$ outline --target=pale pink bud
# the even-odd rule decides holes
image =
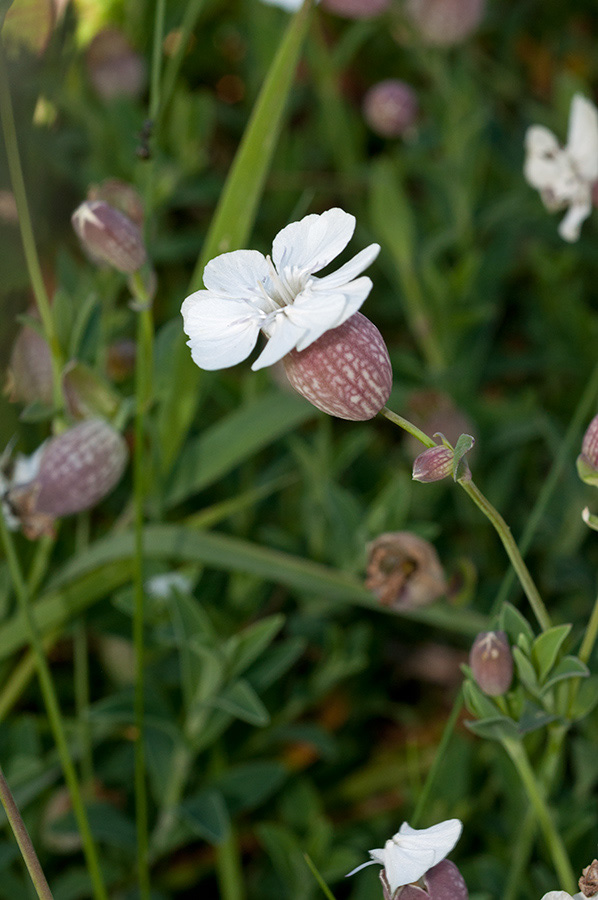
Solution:
[[[502,631],[484,632],[478,634],[471,649],[469,662],[473,677],[477,684],[484,693],[490,696],[500,696],[510,689],[513,676],[513,659],[506,633]]]
[[[577,469],[579,476],[584,482],[594,486],[598,486],[598,415],[596,415],[590,423],[583,437],[581,454],[577,457]]]
[[[103,201],[123,214],[142,230],[144,219],[143,201],[138,191],[131,185],[117,178],[109,178],[98,184],[94,184],[89,187],[87,194],[88,201]]]
[[[365,119],[371,129],[380,136],[392,138],[401,136],[413,126],[418,113],[418,102],[414,90],[406,83],[397,79],[387,79],[372,86],[366,93],[363,103],[363,111]]]
[[[134,99],[139,97],[144,88],[146,79],[145,63],[140,55],[135,52],[122,32],[112,26],[97,33],[89,45],[86,56],[86,61],[90,80],[98,94],[103,100],[108,101],[118,96],[126,96]]]
[[[441,444],[427,449],[417,456],[413,465],[412,478],[417,481],[424,483],[435,482],[451,475],[453,469],[454,451]]]
[[[285,370],[291,385],[317,408],[331,415],[347,420],[360,421],[371,419],[383,408],[389,396],[392,385],[392,370],[386,345],[378,329],[362,314],[358,312],[337,328],[328,331],[303,351],[293,350],[284,357]]]
[[[128,454],[126,443],[121,435],[105,421],[100,419],[89,419],[50,439],[40,448],[36,472],[28,483],[10,488],[5,499],[16,517],[20,520],[24,533],[32,539],[52,532],[54,520],[92,508],[112,490],[123,474]]]
[[[362,19],[373,18],[384,12],[389,8],[391,0],[322,0],[321,4],[323,8],[334,14],[345,18],[354,19]]]
[[[446,582],[443,569],[435,549],[429,542],[410,532],[402,531],[382,534],[369,544],[366,587],[374,593],[382,604],[395,608],[415,608],[430,604],[446,593]]]
[[[457,866],[452,862],[445,859],[429,870],[423,877],[425,889],[412,884],[403,887],[396,896],[398,900],[468,900],[469,896],[466,884]],[[394,900],[387,891],[384,895],[384,900]]]
[[[481,22],[485,9],[485,0],[407,0],[405,8],[408,16],[425,43],[438,46],[449,46],[463,41],[475,31]]]
[[[146,252],[141,231],[131,220],[118,210],[101,201],[86,202],[79,206],[72,216],[72,224],[84,248],[95,261],[106,263],[126,274],[131,274],[140,268],[146,260]]]
[[[19,332],[14,342],[10,358],[5,389],[7,395],[10,402],[21,402],[28,405],[37,402],[49,407],[53,401],[51,357],[47,341],[33,328],[25,324]]]

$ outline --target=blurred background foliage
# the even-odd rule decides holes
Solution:
[[[179,446],[169,444],[169,417],[186,384],[174,364],[182,342],[180,307],[236,150],[290,17],[258,0],[167,0],[164,48],[167,74],[183,18],[196,6],[198,20],[153,128],[148,252],[156,270],[155,400],[150,417],[147,563],[149,575],[180,569],[189,580],[165,597],[147,598],[148,760],[151,800],[153,897],[301,900],[320,895],[302,856],[308,852],[339,899],[374,900],[381,892],[372,870],[344,883],[344,874],[409,819],[452,706],[470,643],[491,612],[508,563],[493,530],[449,481],[424,486],[410,481],[413,447],[389,422],[349,423],[327,418],[291,393],[277,370],[201,373],[191,397],[192,426]],[[274,236],[288,221],[338,205],[358,217],[352,252],[375,240],[382,245],[365,311],[386,338],[396,378],[389,407],[436,431],[435,411],[476,436],[473,476],[520,537],[559,451],[596,366],[597,214],[584,225],[580,242],[568,246],[522,174],[524,131],[533,122],[545,124],[564,140],[570,100],[576,90],[596,99],[598,20],[593,0],[568,4],[490,0],[478,32],[451,48],[426,46],[405,28],[400,0],[377,18],[350,21],[320,8],[313,17],[249,245],[268,253]],[[18,133],[35,232],[57,319],[76,357],[106,375],[105,348],[136,333],[124,279],[88,264],[76,241],[69,218],[92,184],[114,176],[148,191],[143,149],[155,4],[138,0],[73,0],[56,9],[40,0],[23,1],[36,27],[5,32]],[[131,705],[130,481],[128,477],[90,518],[90,547],[81,549],[81,522],[64,521],[38,608],[64,712],[72,719],[72,748],[80,763],[79,728],[89,729],[93,745],[92,823],[113,897],[134,897]],[[1,757],[58,900],[90,896],[79,847],[36,685],[26,677],[10,701],[5,689],[27,657],[4,566],[0,563]],[[455,854],[475,900],[501,898],[525,803],[508,759],[459,725],[446,753],[422,825],[458,815],[466,826]],[[585,410],[528,552],[529,563],[554,621],[574,621],[577,640],[595,597],[598,551],[579,514],[593,496],[574,474],[580,436],[596,405],[587,395]],[[449,595],[435,606],[440,617],[417,612],[397,615],[378,607],[362,587],[367,543],[383,531],[410,530],[434,542],[449,578]],[[555,815],[577,869],[595,856],[596,723],[585,723],[571,741]],[[5,370],[19,321],[32,302],[4,161],[0,156],[0,364]],[[366,89],[385,78],[401,78],[415,89],[421,112],[407,135],[387,140],[370,130],[361,113]],[[48,433],[48,421],[19,420],[23,408],[1,399],[0,447],[18,432],[20,449],[31,452]],[[31,896],[11,836],[0,840],[0,899]],[[89,637],[91,703],[83,719],[74,692],[73,657],[82,624]],[[540,841],[517,896],[534,897],[557,886]],[[107,27],[126,40],[115,58],[97,42]],[[132,372],[108,373],[120,397],[133,396]],[[19,550],[28,562],[36,549],[22,538]]]

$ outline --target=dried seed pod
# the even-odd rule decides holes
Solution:
[[[444,572],[435,549],[431,544],[418,536],[408,531],[382,534],[368,546],[369,556],[365,586],[375,594],[383,605],[395,608],[415,608],[432,603],[446,592],[446,582]]]
[[[122,476],[128,456],[127,446],[122,436],[103,419],[91,419],[81,423],[47,441],[36,453],[36,472],[28,483],[14,484],[6,492],[6,501],[19,521],[25,535],[33,539],[52,532],[55,519],[77,513],[93,507],[110,492]]]
[[[595,859],[590,865],[583,869],[582,876],[579,880],[578,885],[584,896],[590,898],[595,897],[598,893],[598,860]]]
[[[139,269],[146,261],[146,250],[140,229],[125,215],[103,201],[84,201],[72,215],[72,224],[84,248],[95,262],[105,263],[126,274],[131,274]]]
[[[385,342],[376,326],[358,311],[339,327],[328,331],[303,351],[293,350],[284,357],[285,370],[291,385],[317,408],[331,415],[348,420],[361,421],[373,418],[385,405],[392,387],[392,370]]]
[[[405,7],[406,13],[423,41],[428,44],[438,46],[449,46],[459,43],[469,37],[478,27],[483,17],[485,9],[485,0],[407,0]]]
[[[363,103],[363,112],[365,120],[371,129],[380,136],[391,138],[399,137],[409,130],[413,126],[419,111],[419,106],[415,92],[411,86],[398,79],[387,79],[372,86],[366,93]]]
[[[482,691],[489,696],[500,696],[510,689],[513,676],[513,659],[506,633],[502,631],[491,631],[478,634],[471,649],[469,662],[474,679]]]

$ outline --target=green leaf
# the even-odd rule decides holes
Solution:
[[[571,714],[571,718],[575,720],[583,718],[595,709],[598,704],[598,675],[591,675],[580,683],[572,710]]]
[[[598,486],[598,470],[581,454],[577,457],[576,466],[578,475],[582,481],[591,486]]]
[[[517,645],[519,636],[522,633],[530,644],[533,642],[534,638],[533,630],[523,615],[508,601],[503,604],[499,618],[499,628],[507,633],[512,645]]]
[[[215,786],[224,796],[231,813],[235,813],[252,809],[263,803],[280,789],[289,776],[288,770],[279,761],[252,761],[232,767],[216,779]]]
[[[370,177],[370,216],[373,228],[380,242],[390,253],[402,278],[406,272],[411,272],[415,255],[414,251],[415,241],[415,227],[411,207],[394,163],[389,158],[380,158],[371,166]]]
[[[0,0],[0,31],[3,25],[6,14],[14,1],[15,0]]]
[[[468,680],[464,683],[463,687],[465,704],[471,713],[475,715],[479,719],[494,719],[501,714],[499,708],[492,699],[483,693],[476,683]]]
[[[240,679],[228,686],[225,690],[212,700],[212,705],[249,724],[257,726],[265,726],[270,722],[270,714],[250,684],[245,679]]]
[[[452,474],[455,481],[457,481],[461,478],[468,472],[467,465],[464,461],[464,456],[471,450],[475,443],[475,439],[471,435],[465,434],[461,434],[457,441],[454,449],[453,466]]]
[[[553,721],[557,720],[558,716],[547,712],[542,708],[533,703],[526,701],[517,724],[518,729],[521,734],[528,733],[543,727]]]
[[[570,623],[558,626],[553,626],[538,636],[533,642],[531,652],[531,657],[538,673],[540,683],[542,684],[554,665],[563,643],[569,634],[572,627]]]
[[[523,685],[533,694],[537,694],[539,690],[539,685],[537,675],[533,665],[529,659],[519,647],[513,645],[512,650],[513,658],[516,666],[519,678]]]
[[[283,626],[285,619],[283,615],[278,614],[266,618],[246,628],[237,635],[233,636],[227,643],[227,652],[230,656],[230,674],[233,678],[246,670],[266,649]]]
[[[230,831],[230,817],[222,793],[214,789],[206,789],[186,800],[179,808],[179,814],[197,835],[212,844],[219,844],[226,840]]]
[[[497,716],[493,718],[487,718],[475,721],[469,720],[464,722],[467,728],[481,738],[500,741],[504,738],[515,739],[519,739],[520,735],[517,727],[513,720],[506,716]]]
[[[584,678],[588,677],[590,673],[588,667],[580,660],[576,657],[572,656],[565,656],[552,671],[550,677],[545,683],[542,688],[542,694],[546,693],[559,682],[574,677],[580,677]]]
[[[234,468],[263,448],[317,414],[317,410],[301,397],[279,391],[272,391],[249,404],[242,406],[210,428],[203,431],[202,435],[189,443],[182,452],[165,490],[165,507],[170,508],[217,481]]]
[[[251,233],[282,125],[285,109],[311,16],[313,1],[307,0],[291,20],[278,48],[255,105],[231,168],[190,283],[189,293],[200,288],[203,270],[207,262],[218,254],[244,247]],[[181,326],[180,337],[173,351],[171,393],[165,398],[160,410],[160,432],[168,449],[169,460],[177,458],[194,414],[199,378],[199,370],[192,361]]]

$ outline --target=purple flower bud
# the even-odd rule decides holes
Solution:
[[[464,40],[474,32],[480,23],[485,10],[485,0],[407,0],[405,8],[408,16],[423,41],[428,44],[439,46],[448,46],[456,44]]]
[[[98,184],[94,184],[89,187],[86,199],[91,202],[102,201],[123,214],[142,230],[144,222],[144,211],[142,198],[137,190],[131,185],[119,179],[109,178]]]
[[[378,329],[362,314],[357,312],[341,325],[328,331],[303,351],[293,350],[284,357],[285,371],[292,386],[315,406],[326,413],[346,420],[361,421],[373,418],[385,404],[392,388],[392,368],[385,343]]]
[[[21,402],[27,404],[38,402],[48,407],[52,405],[53,398],[52,385],[52,368],[50,352],[47,341],[33,328],[25,324],[19,332],[13,346],[8,367],[5,391],[10,402]]]
[[[438,481],[452,474],[454,455],[454,451],[441,444],[427,449],[417,456],[414,461],[412,473],[412,478],[417,481],[424,483],[428,483]]]
[[[407,885],[398,892],[397,900],[468,900],[469,896],[466,884],[460,872],[454,863],[445,859],[429,870],[423,877],[425,889],[415,885]],[[389,892],[384,894],[384,900],[393,900]]]
[[[366,93],[363,103],[363,111],[365,119],[371,129],[380,136],[392,138],[401,136],[413,126],[418,113],[419,106],[415,92],[407,83],[397,79],[387,79],[372,86]]]
[[[362,19],[373,18],[384,12],[389,8],[391,0],[322,0],[321,4],[323,8],[336,15],[351,19]]]
[[[489,696],[498,696],[507,692],[511,686],[513,675],[513,659],[506,633],[501,631],[483,632],[478,634],[471,649],[469,662],[474,679],[482,691]]]
[[[131,274],[140,268],[146,260],[146,252],[141,231],[128,217],[103,201],[86,201],[79,206],[72,216],[72,224],[84,248],[95,262],[107,263],[123,273]]]
[[[98,95],[105,101],[109,101],[118,96],[126,96],[136,99],[144,89],[146,78],[145,64],[141,56],[135,52],[122,32],[113,27],[108,27],[97,33],[89,45],[86,56],[86,61],[90,79]]]
[[[435,549],[431,544],[415,534],[404,531],[381,534],[368,547],[368,559],[366,587],[374,593],[382,604],[395,608],[415,608],[430,604],[446,593],[446,582],[443,569]]]
[[[128,456],[127,446],[122,436],[102,419],[89,419],[50,439],[38,450],[37,469],[30,481],[9,488],[6,499],[13,513],[20,520],[23,531],[27,537],[34,538],[52,532],[54,520],[92,508],[112,490],[122,476]]]

